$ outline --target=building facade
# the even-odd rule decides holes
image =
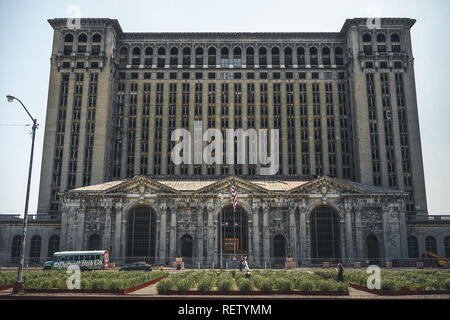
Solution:
[[[410,31],[416,20],[403,18],[382,18],[377,26],[368,23],[368,18],[347,19],[339,32],[315,33],[124,33],[116,19],[81,19],[80,28],[74,29],[65,18],[48,20],[54,32],[37,220],[57,237],[63,250],[104,246],[118,262],[140,258],[166,264],[179,251],[187,254],[194,264],[209,265],[233,261],[238,251],[251,257],[255,265],[276,264],[275,258],[290,253],[303,264],[309,265],[327,259],[349,262],[367,258],[384,260],[418,258],[429,248],[448,256],[450,222],[438,217],[430,223],[427,210]],[[198,123],[202,133],[212,128],[224,133],[228,129],[248,131],[278,130],[280,139],[276,146],[279,166],[276,176],[261,176],[264,165],[250,162],[247,154],[244,163],[238,163],[236,152],[239,141],[233,137],[233,149],[224,147],[223,160],[212,163],[191,161],[177,165],[172,161],[172,133],[181,127],[195,136]],[[238,177],[239,221],[231,221],[227,190],[232,174]],[[12,235],[0,241],[2,248],[13,248],[14,239]],[[191,148],[205,149],[211,140],[205,139]],[[10,218],[8,231],[18,222]]]

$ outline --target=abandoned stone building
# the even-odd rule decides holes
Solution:
[[[450,258],[450,218],[428,215],[423,168],[410,31],[416,20],[404,18],[382,18],[379,26],[370,25],[365,18],[347,19],[339,32],[301,33],[142,33],[124,32],[116,19],[81,19],[80,28],[74,29],[65,18],[48,20],[54,31],[44,144],[37,215],[30,218],[26,246],[26,262],[40,263],[59,250],[107,249],[116,264],[143,260],[156,264],[170,265],[179,251],[188,267],[232,267],[241,254],[247,256],[252,267],[281,267],[288,253],[302,266],[341,261],[348,265],[359,260],[382,264],[422,258],[427,251]],[[224,148],[223,161],[174,163],[171,156],[176,144],[171,138],[176,129],[182,128],[193,135],[199,120],[203,133],[212,128],[224,133],[226,129],[278,131],[280,140],[275,146],[279,168],[275,175],[262,175],[265,164],[236,161],[239,139],[233,139],[234,149]],[[21,239],[22,221],[18,216],[0,215],[0,266],[17,263]],[[233,174],[236,178],[238,205],[233,211],[230,193]],[[203,139],[197,145],[203,151],[212,139]]]

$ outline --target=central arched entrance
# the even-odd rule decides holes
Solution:
[[[378,238],[373,234],[371,234],[367,236],[366,244],[367,246],[367,257],[369,261],[369,263],[375,265],[379,265],[380,263],[380,254]]]
[[[231,267],[239,266],[238,265],[241,255],[246,256],[248,255],[248,214],[240,207],[236,207],[236,211],[234,213],[232,205],[227,207],[223,208],[220,214],[218,233],[219,233],[218,249],[219,255],[219,263],[223,262],[220,267],[225,268],[226,266]]]
[[[130,210],[127,218],[126,257],[126,262],[144,261],[151,264],[155,262],[156,242],[156,213],[152,208],[145,206],[139,206]]]
[[[320,264],[326,261],[333,263],[339,263],[341,258],[340,241],[340,233],[339,216],[335,209],[327,206],[320,206],[313,209],[310,216],[311,238],[311,260],[312,264]]]
[[[189,235],[184,235],[181,239],[181,254],[186,268],[192,267],[193,249],[193,240],[191,236]]]
[[[274,267],[279,268],[284,268],[286,255],[286,241],[284,236],[279,234],[274,237],[273,242],[274,263]]]

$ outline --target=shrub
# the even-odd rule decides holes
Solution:
[[[275,280],[274,285],[275,289],[282,291],[290,291],[291,289],[291,283],[288,279],[284,278],[279,278]]]
[[[386,279],[381,281],[381,289],[384,290],[394,290],[395,288],[395,282],[391,280]]]
[[[245,292],[249,292],[253,290],[254,289],[254,285],[252,281],[248,279],[243,279],[238,282],[238,284],[239,290]]]
[[[174,286],[174,283],[172,279],[170,278],[165,278],[158,282],[156,288],[159,294],[164,293],[170,290],[173,290]]]
[[[273,289],[272,282],[268,279],[262,279],[259,289],[265,292],[269,292],[274,290]]]
[[[198,290],[203,292],[210,291],[211,291],[212,286],[213,286],[211,281],[208,279],[203,279],[205,280],[201,280],[198,285]]]
[[[192,280],[187,277],[188,278],[180,279],[176,284],[176,288],[178,291],[185,292],[187,291],[194,286],[194,284]]]
[[[233,278],[235,278],[236,272],[236,270],[231,270],[231,272],[230,272]]]
[[[313,285],[312,281],[304,280],[302,281],[298,281],[296,287],[298,290],[303,291],[313,291]]]
[[[230,291],[233,285],[233,281],[230,279],[219,279],[217,283],[218,290],[223,291]]]

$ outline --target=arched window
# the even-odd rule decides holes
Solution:
[[[174,47],[173,46],[170,50],[170,67],[177,67],[178,63],[178,48]]]
[[[259,56],[259,65],[262,69],[263,68],[267,67],[267,51],[265,47],[260,47],[258,52]]]
[[[132,65],[135,66],[141,65],[140,64],[140,55],[141,51],[139,47],[134,47],[132,51]]]
[[[55,235],[54,235],[49,238],[48,249],[48,258],[54,257],[53,256],[53,254],[59,250],[59,244],[60,240],[59,236]]]
[[[92,40],[91,54],[94,55],[99,55],[101,47],[101,35],[97,33],[93,35]]]
[[[252,47],[248,47],[246,50],[246,65],[249,67],[254,67],[255,60],[254,59],[254,48]]]
[[[366,240],[367,252],[367,257],[369,260],[371,265],[372,264],[378,264],[379,262],[380,254],[378,238],[374,234],[370,234],[367,238]]]
[[[221,54],[221,68],[228,68],[229,66],[229,49],[226,47],[222,47],[220,52]]]
[[[160,68],[164,68],[165,66],[165,48],[163,47],[159,47],[157,53],[158,57],[157,58],[157,67]]]
[[[277,67],[281,66],[280,65],[280,51],[278,47],[273,47],[271,50],[272,62],[272,66]]]
[[[284,236],[279,234],[274,237],[273,242],[273,246],[274,264],[277,265],[284,264],[286,255],[287,255],[286,250],[286,240]]]
[[[328,47],[324,47],[322,50],[322,57],[323,65],[328,66],[332,65],[331,64],[331,60],[330,49]]]
[[[101,250],[101,239],[99,235],[97,234],[93,234],[89,237],[88,242],[88,250]]]
[[[86,52],[87,44],[87,35],[83,33],[83,34],[80,35],[78,39],[78,53],[84,53]]]
[[[341,258],[340,241],[340,236],[339,215],[335,210],[327,206],[320,206],[313,209],[310,216],[311,238],[311,251],[312,263],[316,264],[325,261],[336,262]]]
[[[143,206],[139,206],[132,209],[131,210],[128,215],[127,219],[126,254],[126,259],[128,262],[139,261],[146,261],[152,264],[155,260],[156,244],[156,213],[149,207]]]
[[[363,42],[363,50],[364,54],[368,55],[372,55],[372,38],[370,34],[364,34],[362,38]]]
[[[386,52],[386,42],[385,35],[381,33],[377,34],[377,51],[382,53]]]
[[[339,66],[339,65],[343,65],[344,63],[343,53],[343,49],[340,47],[336,47],[335,50],[335,64]]]
[[[429,252],[436,254],[437,254],[437,244],[436,239],[432,236],[428,236],[425,241],[426,243],[426,251]]]
[[[241,49],[240,47],[235,47],[233,50],[233,66],[236,68],[240,68],[242,66],[242,62]]]
[[[20,254],[21,246],[21,235],[15,235],[12,242],[11,253],[11,258],[19,258]]]
[[[120,66],[126,66],[128,63],[128,49],[126,47],[122,47],[119,52],[120,57],[119,60]]]
[[[189,47],[185,47],[183,50],[183,59],[182,57],[183,63],[183,67],[189,67],[191,63],[191,49]]]
[[[40,262],[41,244],[41,238],[39,235],[35,235],[31,238],[30,251],[30,261],[38,263]]]
[[[285,65],[288,69],[289,68],[293,66],[292,59],[292,48],[290,47],[286,47],[284,50],[284,59]]]
[[[197,47],[195,50],[195,56],[196,54],[195,63],[196,67],[202,67],[203,65],[203,48],[201,47]]]
[[[408,257],[411,258],[419,258],[419,252],[418,241],[416,237],[414,236],[408,236],[407,240],[408,244]]]
[[[222,254],[248,254],[248,217],[246,212],[241,207],[237,207],[235,213],[232,206],[229,206],[222,209],[220,216],[220,230],[219,230],[222,247]],[[219,253],[220,251],[220,242],[219,244]]]
[[[216,67],[216,49],[214,47],[210,47],[208,50],[208,66],[211,67]]]
[[[401,51],[400,42],[400,38],[398,34],[396,33],[395,33],[391,35],[391,42],[392,52],[399,52]]]
[[[300,66],[304,66],[306,65],[305,48],[303,47],[298,47],[297,50],[297,64]]]
[[[444,238],[444,244],[445,254],[446,258],[450,258],[450,236],[448,236]]]
[[[318,51],[316,47],[311,47],[309,51],[310,55],[310,62],[311,66],[318,66]]]
[[[72,53],[73,47],[73,35],[71,34],[67,34],[64,38],[64,55],[70,55]]]
[[[152,62],[153,54],[153,48],[151,47],[147,47],[145,50],[145,58],[144,62],[145,66],[151,66],[153,61]]]

